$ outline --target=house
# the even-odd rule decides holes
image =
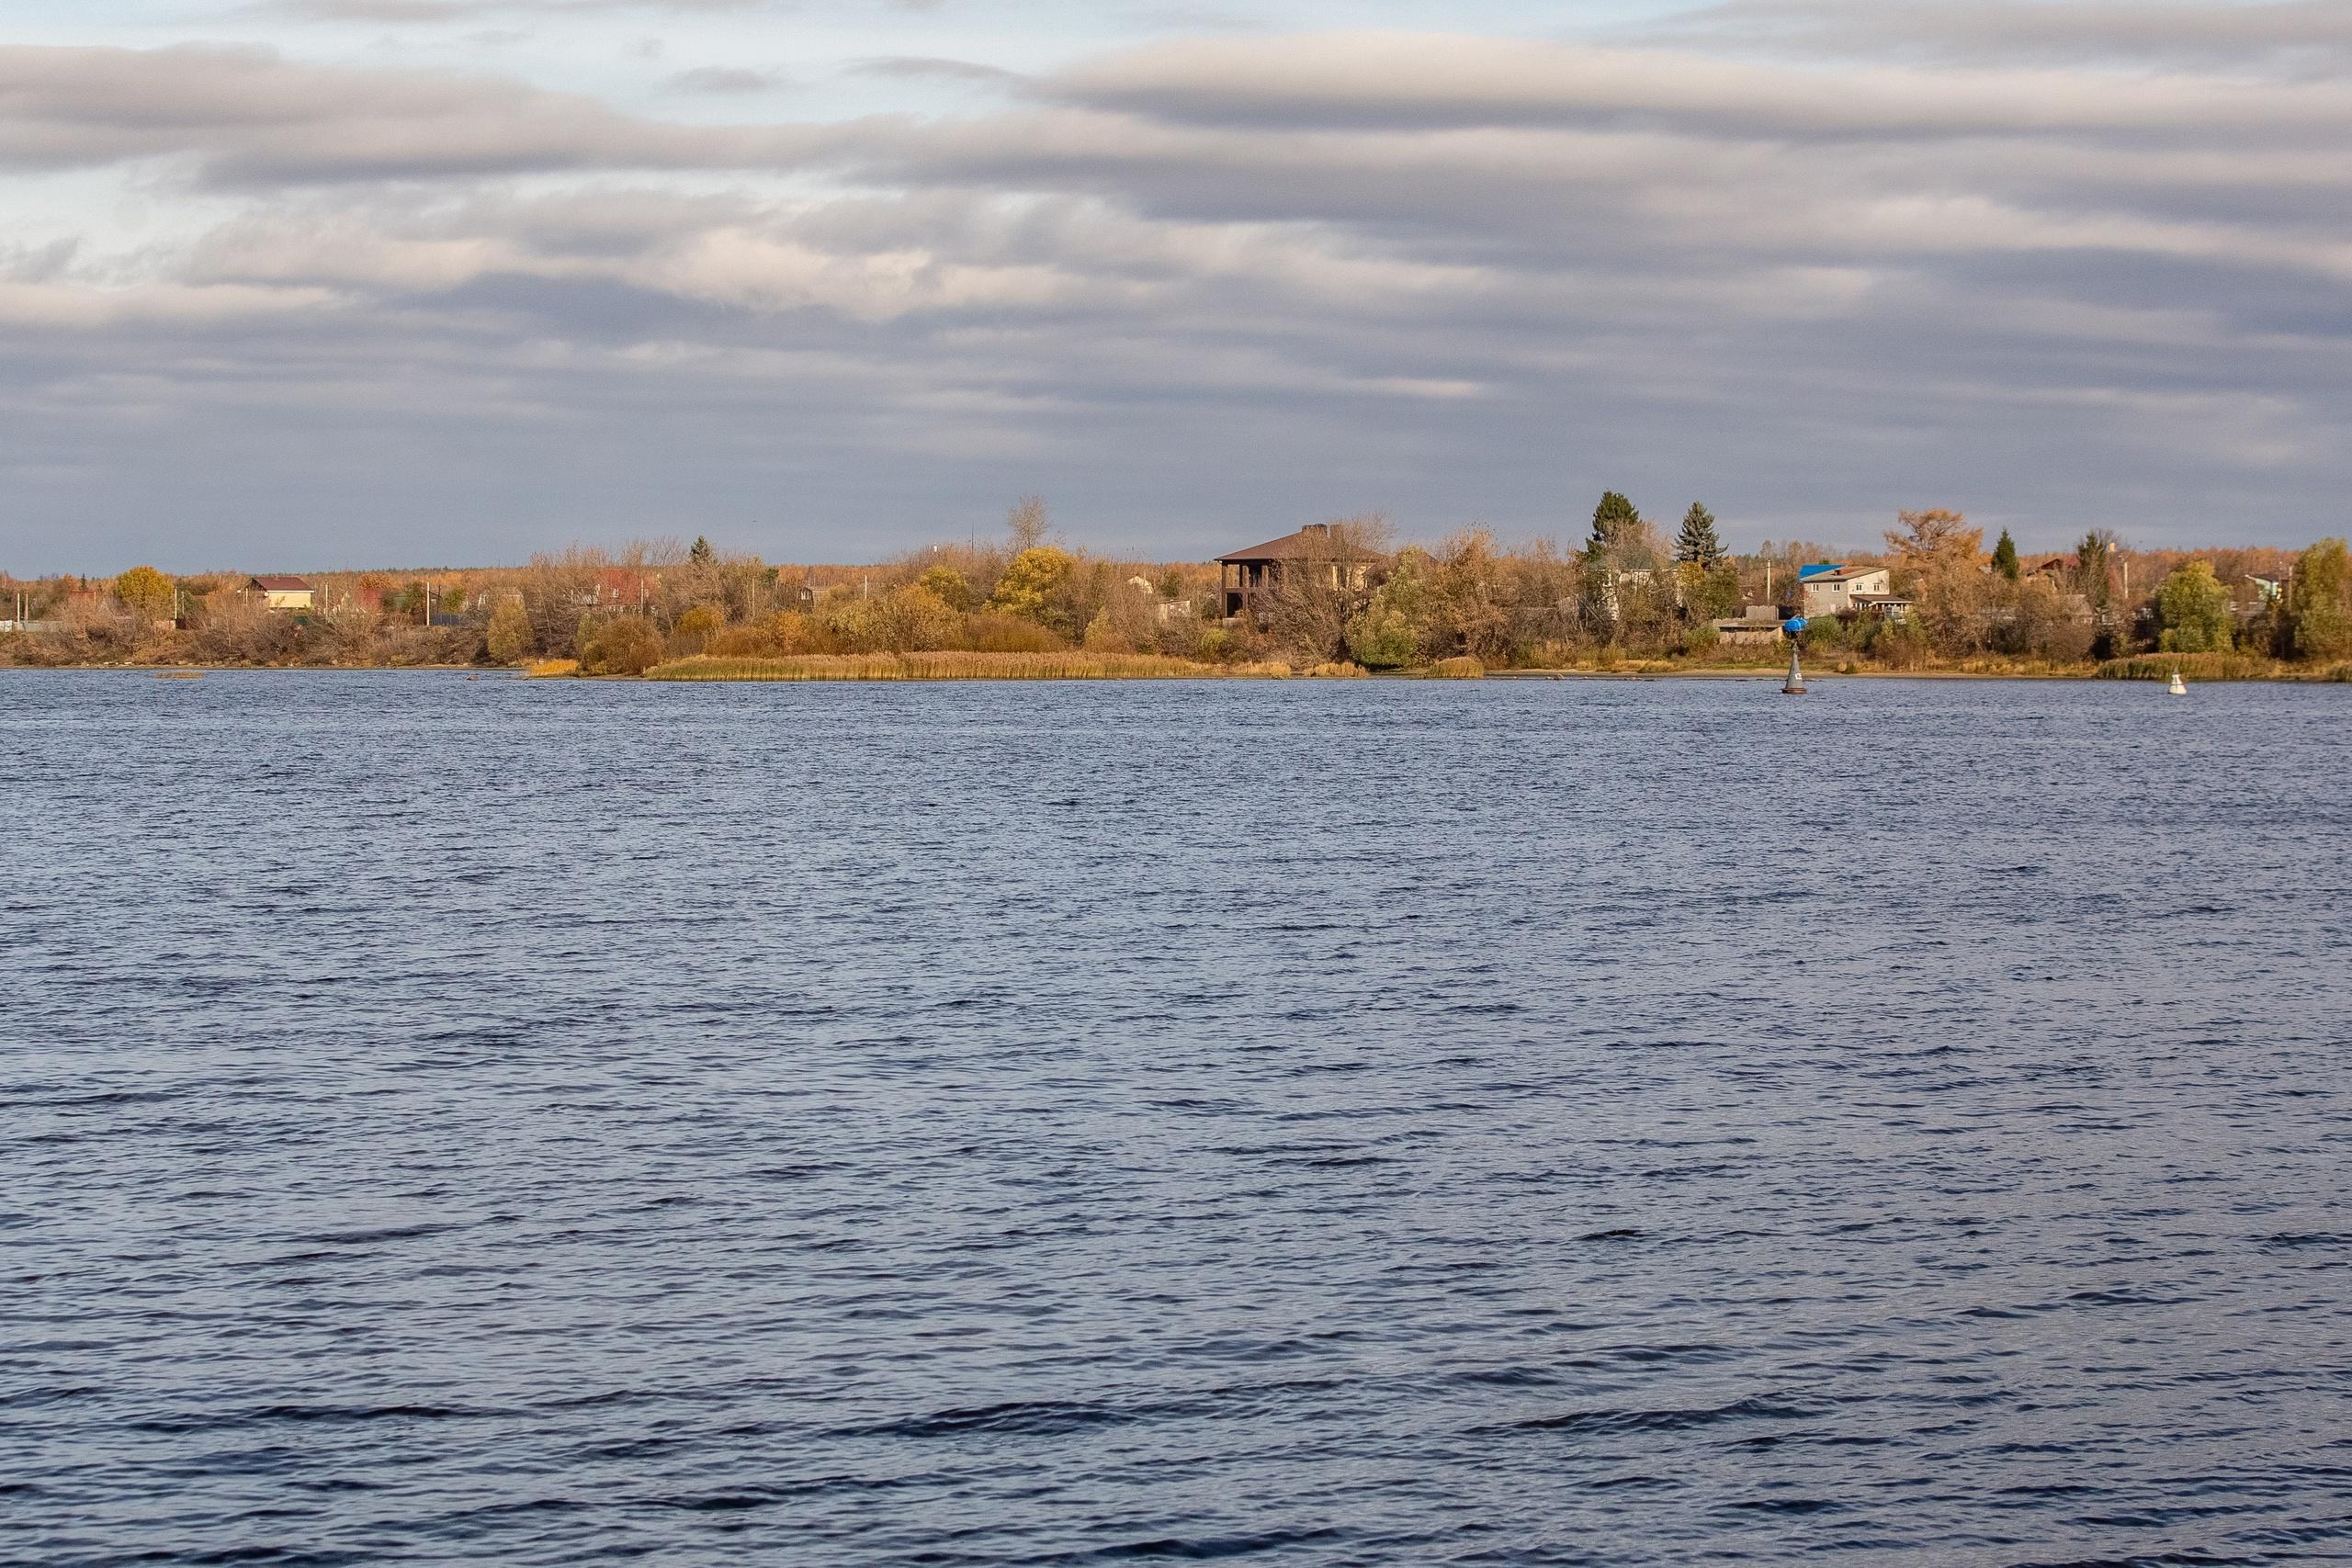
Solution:
[[[315,594],[311,585],[301,578],[289,576],[255,576],[248,580],[245,592],[261,594],[267,608],[277,611],[310,611],[314,607]]]
[[[1240,618],[1287,585],[1313,584],[1350,596],[1366,595],[1385,579],[1392,558],[1353,544],[1344,525],[1313,524],[1275,539],[1218,558],[1221,592],[1227,619]]]
[[[1857,598],[1893,599],[1890,571],[1883,567],[1852,566],[1832,562],[1808,564],[1800,569],[1801,614],[1809,618],[1830,615],[1864,606],[1856,604]]]

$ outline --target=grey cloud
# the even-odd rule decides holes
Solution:
[[[2028,71],[1773,62],[1692,46],[1633,50],[1361,36],[1151,45],[1024,85],[1010,108],[799,126],[673,127],[493,79],[315,69],[214,51],[58,64],[0,51],[0,144],[45,167],[180,157],[237,213],[177,252],[103,256],[87,244],[0,254],[0,473],[28,545],[74,517],[129,537],[151,516],[262,517],[332,485],[366,522],[449,518],[450,554],[509,554],[572,535],[705,532],[779,553],[855,554],[983,525],[1006,495],[1042,488],[1087,536],[1195,552],[1255,522],[1385,504],[1426,533],[1472,517],[1542,532],[1601,485],[1713,503],[1736,535],[1868,539],[1894,505],[1951,500],[2011,525],[2030,547],[2109,523],[2147,540],[2215,534],[2309,537],[2352,478],[2337,433],[2352,405],[2342,298],[2352,274],[2343,87],[2287,66],[2120,74],[2103,59]]]
[[[485,175],[574,169],[759,167],[787,165],[835,134],[755,127],[681,127],[634,118],[593,99],[539,90],[499,78],[423,72],[363,71],[289,62],[266,50],[197,47],[153,50],[0,47],[0,167],[65,169],[149,158],[186,159],[216,184]]]
[[[313,22],[351,22],[393,25],[463,23],[496,17],[554,16],[629,12],[686,14],[719,14],[780,8],[779,0],[264,0],[251,9],[262,14]]]
[[[2352,56],[2352,0],[2276,0],[2255,4],[2193,4],[2174,0],[1920,0],[1896,6],[1873,0],[1736,0],[1687,13],[1659,32],[1667,39],[1715,45],[1736,39],[1795,57],[1897,58],[1916,61],[2059,64],[2133,63],[2179,66],[2266,64],[2299,69],[2340,70]]]
[[[865,75],[890,78],[956,80],[991,85],[1017,84],[1024,79],[1018,73],[982,63],[939,57],[889,56],[870,58],[859,62],[857,69]]]
[[[775,90],[786,83],[786,75],[780,71],[737,67],[709,66],[691,69],[673,74],[668,84],[674,88],[694,93],[723,96],[760,94]]]
[[[1875,64],[1832,69],[1745,62],[1666,49],[1629,49],[1481,38],[1364,33],[1250,39],[1188,39],[1130,50],[1063,72],[1041,87],[1062,101],[1173,119],[1259,127],[1398,128],[1615,124],[1655,125],[1758,137],[1867,137],[2091,134],[2338,138],[2352,127],[2352,85],[2339,82],[2245,82],[2190,76],[2125,78],[2096,71],[1933,70]]]

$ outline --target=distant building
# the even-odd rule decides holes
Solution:
[[[248,580],[247,592],[260,594],[268,609],[279,611],[310,611],[314,607],[315,594],[313,587],[301,578],[289,576],[255,576]]]
[[[1807,617],[1833,615],[1849,610],[1873,608],[1887,613],[1882,606],[1888,602],[1902,604],[1893,593],[1889,569],[1825,562],[1807,565],[1800,569],[1801,613]],[[1878,601],[1869,604],[1857,602],[1864,600]]]
[[[1193,602],[1190,598],[1173,599],[1162,595],[1157,586],[1147,577],[1136,575],[1127,579],[1127,585],[1152,611],[1159,625],[1164,626],[1193,618]]]
[[[1747,604],[1741,616],[1719,619],[1712,623],[1720,642],[1732,646],[1756,646],[1777,645],[1781,639],[1781,613],[1779,606],[1771,604]]]
[[[1315,523],[1293,533],[1219,558],[1221,593],[1228,620],[1251,613],[1288,583],[1317,582],[1344,594],[1365,595],[1385,579],[1391,558],[1358,547],[1350,542],[1344,526]]]

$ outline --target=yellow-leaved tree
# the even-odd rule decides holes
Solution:
[[[176,603],[176,591],[171,580],[152,566],[141,565],[125,571],[115,580],[113,589],[116,598],[133,615],[145,621],[160,621],[174,615]]]
[[[990,596],[989,607],[1002,613],[1034,620],[1042,619],[1053,595],[1069,581],[1075,564],[1070,555],[1050,546],[1035,546],[1022,550],[1006,568]]]

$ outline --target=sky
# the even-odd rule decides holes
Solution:
[[[2352,527],[2352,0],[1724,0],[1717,4],[1170,0],[0,0],[0,571],[291,570],[504,562],[567,546],[696,536],[778,560],[876,560],[926,542],[993,536],[1017,498],[1040,494],[1071,543],[1158,558],[1201,558],[1320,519],[1384,512],[1411,539],[1486,525],[1508,541],[1580,538],[1604,487],[1668,527],[1702,500],[1736,547],[1791,539],[1867,547],[1903,508],[1950,506],[2038,551],[2110,526],[2134,546],[2295,544]]]

